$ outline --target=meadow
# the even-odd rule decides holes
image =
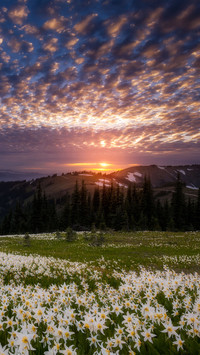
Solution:
[[[199,275],[200,255],[200,232],[177,233],[167,232],[105,232],[103,244],[97,246],[90,241],[90,233],[79,233],[76,241],[66,241],[64,233],[58,233],[31,235],[28,240],[22,235],[0,236],[0,354],[44,354],[48,355],[73,354],[83,355],[98,354],[200,354],[200,279]]]

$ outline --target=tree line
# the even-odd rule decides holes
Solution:
[[[77,181],[71,194],[67,193],[62,199],[48,199],[39,185],[32,201],[23,206],[19,201],[14,208],[5,216],[0,225],[0,234],[7,234],[52,232],[58,230],[64,230],[69,227],[78,230],[90,230],[94,227],[102,230],[109,229],[129,231],[140,230],[169,230],[173,231],[200,230],[200,188],[199,190],[197,202],[185,198],[183,190],[183,184],[178,174],[176,184],[172,198],[170,201],[166,199],[164,203],[154,197],[153,189],[151,183],[150,178],[145,177],[142,189],[130,184],[128,190],[112,184],[110,187],[103,186],[101,190],[97,186],[92,195],[87,189],[83,180],[80,187]]]

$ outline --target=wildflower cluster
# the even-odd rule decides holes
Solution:
[[[113,272],[113,278],[119,282],[113,286],[103,278],[105,260],[100,258],[98,268],[88,263],[74,263],[52,258],[41,258],[37,256],[22,256],[11,254],[0,253],[0,354],[10,355],[15,354],[43,354],[47,355],[74,354],[82,355],[87,354],[125,354],[152,353],[173,354],[182,349],[186,354],[198,353],[200,349],[200,279],[198,274],[178,274],[168,269],[161,271],[151,272],[141,268],[139,273],[132,271],[118,270]],[[52,283],[48,286],[43,283],[44,278],[51,277]]]

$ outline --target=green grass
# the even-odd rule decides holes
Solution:
[[[30,238],[30,246],[26,245],[22,236],[11,237],[0,237],[0,251],[9,252],[16,252],[20,254],[38,254],[42,256],[47,256],[81,262],[88,261],[94,262],[98,265],[98,259],[102,257],[112,265],[114,261],[118,261],[119,266],[126,269],[138,269],[140,266],[162,269],[164,264],[174,268],[177,271],[193,272],[195,271],[200,272],[200,267],[197,261],[200,256],[200,232],[189,232],[185,233],[181,232],[177,233],[171,232],[146,232],[107,232],[105,235],[105,243],[100,247],[91,246],[88,241],[84,241],[84,234],[79,234],[78,240],[73,242],[67,242],[64,238],[60,239],[42,239]],[[164,260],[165,257],[169,257],[169,260]],[[183,259],[183,256],[187,258],[187,260]],[[174,258],[178,258],[177,262]]]

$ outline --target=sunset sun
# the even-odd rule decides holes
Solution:
[[[100,166],[103,168],[105,168],[111,165],[111,164],[103,162],[99,164],[101,165]]]

